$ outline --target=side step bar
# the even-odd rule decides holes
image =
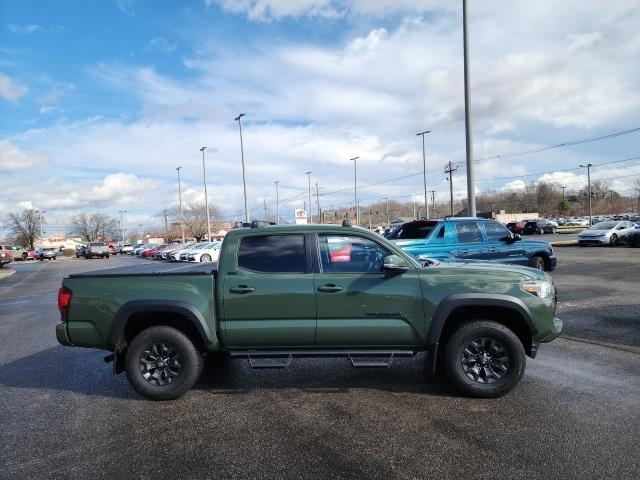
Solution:
[[[247,358],[250,367],[255,369],[280,368],[286,368],[290,366],[294,358],[335,357],[346,357],[354,368],[386,368],[391,367],[394,357],[411,357],[417,353],[413,350],[398,349],[380,350],[371,350],[335,349],[333,350],[239,350],[230,352],[230,356],[236,358]]]

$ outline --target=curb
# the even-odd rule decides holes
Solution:
[[[11,269],[4,269],[4,268],[0,270],[0,280],[7,278],[15,274],[16,272],[15,270]]]
[[[577,246],[578,244],[577,240],[561,240],[559,241],[552,241],[549,243],[553,246]]]

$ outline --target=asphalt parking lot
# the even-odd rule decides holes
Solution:
[[[56,294],[61,278],[70,273],[143,261],[135,258],[112,257],[108,260],[65,259],[49,263],[15,263],[16,274],[0,282],[0,422],[2,433],[0,478],[229,478],[435,478],[606,478],[638,478],[640,416],[640,312],[637,283],[640,249],[558,247],[559,268],[552,274],[559,288],[559,316],[565,320],[565,337],[542,347],[537,359],[529,361],[523,382],[508,396],[493,401],[457,398],[443,381],[425,381],[421,357],[399,360],[389,369],[352,369],[345,360],[299,360],[286,370],[252,370],[242,361],[210,362],[197,388],[175,402],[151,402],[140,399],[129,387],[124,376],[114,376],[101,351],[62,347],[55,341],[54,328],[58,320]]]

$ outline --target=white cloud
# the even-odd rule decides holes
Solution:
[[[174,51],[178,46],[174,43],[170,43],[166,38],[162,37],[155,37],[150,39],[146,46],[145,45],[144,51],[148,52],[153,51],[157,51],[165,53],[170,53]]]
[[[31,172],[34,167],[44,165],[44,159],[39,155],[32,153],[25,153],[7,141],[3,140],[0,140],[0,172]]]
[[[44,30],[40,25],[34,24],[21,25],[9,24],[7,27],[10,32],[14,33],[23,34],[27,34],[34,33]]]
[[[0,96],[6,100],[12,102],[14,102],[20,97],[27,93],[28,88],[15,82],[8,76],[4,74],[0,73]]]

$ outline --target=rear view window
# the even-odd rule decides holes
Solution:
[[[415,222],[404,224],[393,232],[387,238],[395,240],[408,239],[425,239],[433,230],[436,226],[438,222]]]
[[[265,235],[245,237],[241,239],[238,251],[238,266],[253,271],[271,273],[303,273],[305,269],[305,260],[304,239],[303,235]]]

